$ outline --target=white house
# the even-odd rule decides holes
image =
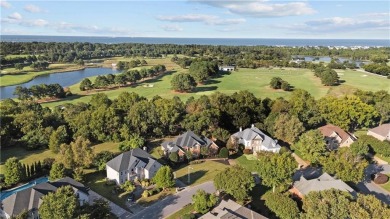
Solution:
[[[262,151],[267,151],[271,152],[278,153],[281,147],[278,143],[277,140],[275,140],[265,134],[257,128],[252,124],[251,128],[248,128],[244,130],[243,131],[241,127],[239,131],[231,136],[231,139],[235,144],[238,139],[238,144],[239,144],[245,145],[245,149],[249,149],[253,151],[253,153],[259,152]]]
[[[224,71],[234,71],[235,70],[235,66],[221,66],[220,65],[219,70]]]
[[[386,123],[388,124],[383,124],[379,126],[372,129],[368,130],[367,135],[373,136],[374,137],[381,141],[387,140],[390,141],[390,123]]]
[[[129,180],[140,179],[151,179],[162,165],[158,162],[148,153],[140,148],[137,148],[130,151],[125,152],[119,155],[111,160],[107,162],[106,167],[107,178],[114,181],[119,185]]]
[[[66,177],[59,180],[53,182],[49,182],[38,184],[32,187],[15,193],[1,201],[0,217],[11,218],[11,216],[15,216],[18,215],[26,209],[31,217],[28,218],[39,218],[38,210],[42,203],[42,197],[47,194],[55,191],[59,188],[63,186],[71,186],[73,189],[80,202],[80,205],[91,202],[89,195],[89,189],[82,184],[69,177]]]

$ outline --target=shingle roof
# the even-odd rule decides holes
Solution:
[[[162,143],[162,145],[165,149],[170,151],[171,152],[175,152],[179,150],[183,150],[183,147],[193,147],[198,144],[201,146],[206,146],[206,147],[210,146],[213,142],[213,141],[203,136],[198,136],[191,131],[188,131],[183,134],[179,136],[175,139],[172,141],[167,141]]]
[[[64,178],[53,182],[49,182],[38,184],[30,188],[23,190],[12,195],[1,201],[3,206],[3,210],[9,215],[17,215],[24,210],[38,209],[42,202],[41,197],[55,191],[60,187],[68,185],[72,186],[76,191],[78,190],[88,195],[88,189],[82,184],[68,177]]]
[[[147,165],[145,165],[146,167],[149,162],[154,161],[152,162],[157,162],[150,154],[143,150],[139,148],[137,148],[130,151],[125,152],[119,155],[111,160],[107,162],[107,166],[111,167],[113,169],[118,172],[126,170],[132,169],[141,161]]]
[[[355,139],[352,134],[349,133],[345,131],[339,127],[331,124],[326,124],[328,125],[323,126],[319,128],[318,128],[324,137],[331,137],[331,136],[334,132],[338,135],[339,135],[342,140],[340,143],[344,143],[348,138]]]
[[[233,136],[244,139],[244,140],[248,141],[252,140],[257,136],[258,136],[262,139],[262,143],[261,144],[265,147],[271,149],[276,148],[280,148],[280,145],[276,143],[278,142],[265,134],[260,130],[256,127],[251,127],[233,134]]]
[[[306,179],[302,176],[300,180],[295,182],[293,186],[303,195],[307,195],[309,192],[316,191],[320,191],[332,189],[337,189],[343,191],[345,191],[351,193],[355,193],[355,191],[349,186],[341,180],[337,179],[335,179],[327,173],[323,173],[321,176],[315,179],[309,180]]]
[[[388,135],[389,135],[390,131],[390,123],[386,123],[388,124],[383,124],[379,126],[372,129],[370,129],[368,130],[379,135],[385,137]]]
[[[202,219],[247,219],[245,218],[252,219],[265,219],[267,218],[263,216],[231,200],[226,201],[222,200],[220,204],[217,206],[211,211],[199,218]]]

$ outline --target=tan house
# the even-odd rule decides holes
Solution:
[[[379,126],[372,129],[368,130],[367,135],[373,136],[374,137],[381,141],[388,140],[386,141],[390,141],[390,123],[386,123],[388,124],[383,124]]]
[[[354,196],[356,195],[356,191],[355,191],[349,186],[344,182],[342,180],[333,178],[333,177],[326,173],[324,173],[319,177],[314,179],[308,180],[302,176],[301,177],[299,181],[295,181],[292,188],[289,191],[299,198],[303,198],[306,195],[313,191],[317,191],[315,192],[326,190],[335,189],[347,192]]]
[[[186,151],[191,151],[192,155],[195,157],[199,157],[201,150],[202,147],[206,147],[208,150],[209,154],[213,155],[218,153],[218,151],[219,147],[211,140],[204,136],[199,136],[195,134],[191,131],[187,131],[172,141],[167,141],[162,143],[161,147],[165,154],[168,155],[173,152],[177,152],[180,158],[183,159],[185,155]]]
[[[320,127],[319,129],[323,136],[324,136],[328,149],[333,150],[331,149],[336,149],[339,147],[349,147],[355,140],[356,142],[356,137],[352,134],[348,132],[345,131],[339,127],[331,124],[327,124],[327,125]]]

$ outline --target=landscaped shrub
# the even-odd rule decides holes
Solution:
[[[149,197],[149,193],[148,190],[144,190],[142,194],[142,197],[145,198]]]
[[[186,214],[181,217],[181,219],[195,219],[196,218],[195,215],[190,213],[191,214]]]
[[[150,184],[149,180],[145,180],[147,179],[141,181],[141,186],[144,187],[148,187]]]
[[[380,173],[379,173],[375,175],[374,182],[377,184],[383,184],[387,182],[388,182],[389,178],[387,175]]]
[[[219,157],[222,158],[228,158],[229,152],[227,148],[225,147],[221,149],[219,153]]]
[[[243,152],[245,154],[252,154],[252,150],[250,149],[244,149]]]

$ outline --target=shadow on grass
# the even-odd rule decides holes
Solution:
[[[219,87],[215,86],[210,86],[208,87],[197,87],[191,92],[193,93],[202,92],[213,91],[217,89]]]
[[[188,175],[188,174],[182,176],[178,178],[179,180],[188,185],[192,185],[192,184],[196,183],[196,181],[203,177],[204,176],[205,176],[208,171],[202,170],[197,170],[199,171],[191,172],[190,171],[190,176],[188,177]],[[190,179],[190,181],[188,181],[188,179],[189,177]]]
[[[145,198],[141,198],[137,200],[137,204],[139,204],[143,206],[144,207],[150,206],[151,205],[158,201],[163,199],[174,194],[174,189],[169,189],[165,191],[163,191],[161,192],[152,196]],[[175,199],[175,198],[173,198],[172,200],[174,203]]]

